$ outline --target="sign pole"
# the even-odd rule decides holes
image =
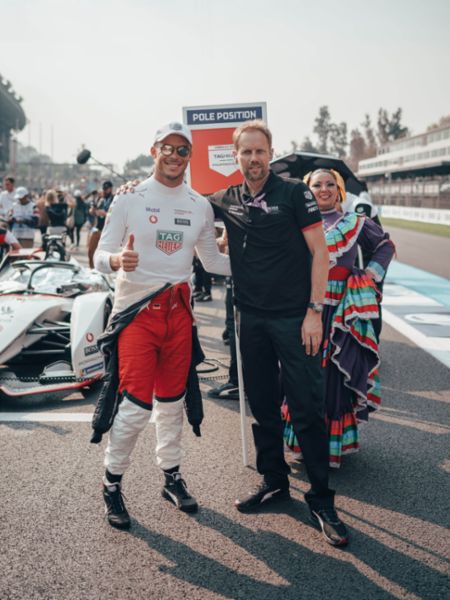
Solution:
[[[235,344],[236,348],[236,356],[238,379],[240,415],[240,419],[241,439],[243,464],[246,468],[249,464],[248,451],[248,440],[246,422],[246,408],[245,393],[243,377],[241,352],[240,351],[240,341],[238,332],[237,317],[238,312],[235,307],[234,312]]]

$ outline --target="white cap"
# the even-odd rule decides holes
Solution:
[[[179,135],[183,137],[192,145],[192,137],[191,132],[186,125],[178,122],[171,122],[157,130],[154,139],[154,143],[161,142],[167,137],[172,134]]]
[[[15,195],[15,199],[18,200],[23,198],[29,194],[28,189],[25,187],[21,186],[21,187],[16,188]]]

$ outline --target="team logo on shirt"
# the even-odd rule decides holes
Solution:
[[[151,215],[149,218],[150,223],[154,224],[158,222],[158,219],[156,215]]]
[[[314,201],[304,203],[306,208],[307,208],[307,212],[310,213],[311,213],[315,212],[319,210],[318,206],[315,200],[312,200]]]
[[[157,230],[156,247],[166,254],[169,255],[174,253],[182,248],[183,244],[183,232],[177,231],[171,231]]]
[[[311,200],[313,197],[312,193],[308,190],[304,192],[304,196],[307,200]]]
[[[178,218],[176,218],[174,219],[175,225],[179,225],[190,226],[191,224],[191,223],[190,219]]]

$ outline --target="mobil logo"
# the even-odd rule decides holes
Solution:
[[[176,252],[182,248],[183,244],[183,232],[177,231],[168,231],[158,230],[156,240],[156,247],[163,252],[168,255],[172,254]]]

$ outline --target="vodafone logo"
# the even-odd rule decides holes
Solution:
[[[151,215],[149,218],[150,223],[154,224],[158,222],[158,219],[156,215]]]
[[[86,338],[87,342],[91,343],[94,339],[94,334],[89,332],[86,334]]]

